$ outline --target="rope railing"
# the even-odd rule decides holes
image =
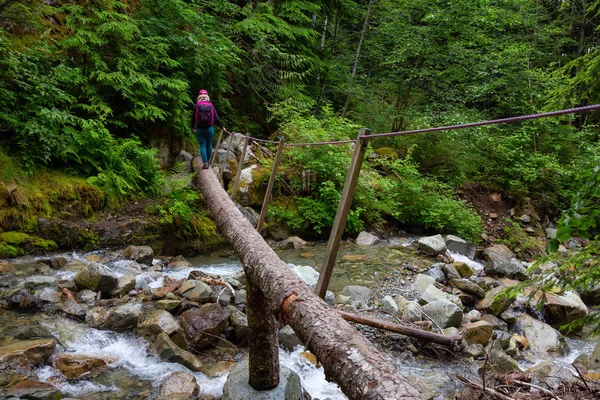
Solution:
[[[519,122],[553,116],[557,116],[569,114],[586,112],[600,109],[600,104],[593,105],[556,111],[536,114],[492,120],[456,125],[421,129],[387,133],[369,135],[367,139],[371,139],[379,137],[384,137],[404,135],[420,133],[434,132],[438,131],[464,129],[488,125]]]

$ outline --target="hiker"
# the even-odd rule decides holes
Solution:
[[[208,169],[211,156],[212,156],[212,142],[214,134],[214,130],[213,126],[216,122],[223,130],[227,131],[223,126],[219,118],[215,108],[211,102],[207,91],[203,89],[199,91],[199,93],[192,117],[192,126],[200,146],[200,153],[203,163],[203,169]]]

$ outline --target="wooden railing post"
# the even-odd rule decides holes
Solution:
[[[221,163],[220,168],[219,174],[219,178],[224,188],[224,184],[223,175],[226,163],[227,163],[228,153],[230,151],[233,138],[234,134],[231,132],[229,132],[229,136],[227,144],[226,152]]]
[[[279,362],[278,337],[276,323],[275,319],[269,309],[268,302],[265,298],[259,286],[254,284],[251,279],[247,279],[247,308],[249,359],[249,384],[256,390],[268,390],[277,387],[279,383]]]
[[[263,203],[259,220],[256,228],[259,233],[262,231],[264,222],[266,218],[268,207],[271,197],[277,170],[281,159],[281,155],[283,150],[284,144],[284,139],[280,140],[273,167],[271,173]]]
[[[217,154],[220,147],[221,143],[222,136],[224,129],[221,129],[218,138],[216,148],[214,148],[212,153],[211,155],[207,155],[209,158],[209,165],[212,167],[214,160],[214,155]]]
[[[232,201],[236,202],[235,201],[236,196],[239,185],[239,182],[241,174],[245,160],[246,153],[249,140],[249,136],[245,136],[244,142],[239,162],[238,163],[238,167],[232,191],[231,197]]]
[[[324,298],[327,290],[339,248],[340,242],[342,236],[353,199],[360,171],[366,150],[367,144],[367,140],[362,136],[367,136],[371,133],[370,129],[364,128],[359,131],[355,146],[351,164],[346,179],[330,235],[326,255],[322,265],[315,291],[319,297]]]

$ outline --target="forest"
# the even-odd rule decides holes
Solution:
[[[19,231],[35,234],[39,215],[52,216],[68,195],[88,197],[74,213],[89,218],[98,209],[117,208],[131,199],[167,196],[174,219],[165,216],[183,232],[194,235],[199,197],[184,187],[165,195],[165,178],[173,168],[173,155],[160,155],[160,142],[171,150],[197,152],[197,143],[190,128],[190,116],[198,89],[207,89],[228,130],[266,139],[283,138],[290,143],[354,139],[361,126],[382,133],[499,119],[600,103],[599,2],[539,0],[426,1],[382,0],[325,0],[213,1],[193,0],[83,1],[1,0],[0,5],[0,199],[0,231]],[[558,238],[563,241],[575,236],[590,239],[599,233],[599,115],[598,111],[517,123],[371,140],[370,151],[346,229],[349,234],[389,220],[403,228],[456,234],[474,241],[481,240],[482,216],[458,194],[466,190],[498,191],[511,198],[519,209],[532,208],[555,223],[560,216]],[[292,148],[281,168],[269,219],[321,234],[331,226],[350,158],[347,148]],[[311,171],[310,188],[302,184],[303,171]]]

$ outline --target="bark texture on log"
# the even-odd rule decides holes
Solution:
[[[420,394],[378,351],[300,280],[264,241],[262,237],[246,220],[221,187],[212,169],[202,170],[200,159],[194,158],[194,168],[197,172],[197,183],[221,233],[225,235],[233,246],[244,267],[247,277],[260,288],[267,302],[272,318],[287,319],[290,325],[309,350],[316,355],[326,371],[327,376],[338,384],[342,390],[350,399],[407,400],[423,399]],[[285,312],[283,310],[283,305],[287,298]]]
[[[247,308],[249,355],[249,384],[256,390],[267,390],[272,389],[278,386],[280,376],[277,325],[276,320],[269,311],[268,303],[258,286],[253,283],[250,279],[247,279]]]

